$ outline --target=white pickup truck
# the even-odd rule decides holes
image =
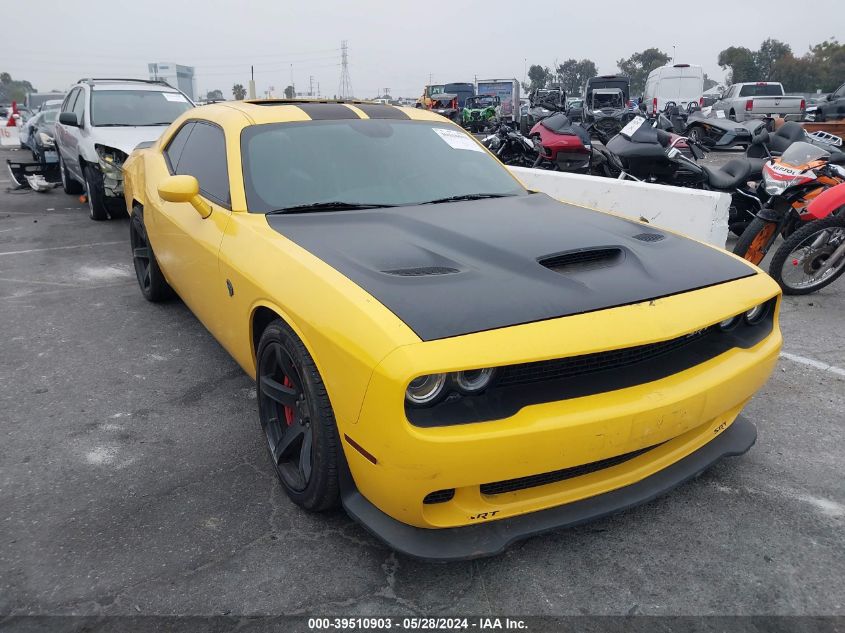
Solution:
[[[726,116],[736,121],[743,121],[751,119],[783,118],[797,121],[801,119],[805,106],[805,100],[799,96],[785,96],[782,84],[777,82],[751,82],[733,84],[728,89],[712,107],[717,111],[724,111]]]

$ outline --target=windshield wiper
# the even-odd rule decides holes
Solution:
[[[324,211],[369,209],[395,207],[397,205],[385,204],[378,204],[356,203],[340,201],[326,201],[292,206],[278,209],[267,212],[267,215],[276,214],[313,212]]]
[[[153,126],[165,126],[170,125],[171,122],[157,122],[153,123],[139,124],[135,125],[138,127]]]
[[[485,193],[474,193],[470,194],[465,194],[447,197],[428,201],[420,204],[433,204],[446,203],[456,201],[463,201],[495,198],[510,197],[517,195],[517,194]]]

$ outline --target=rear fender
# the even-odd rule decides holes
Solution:
[[[830,215],[841,207],[845,206],[845,182],[826,190],[812,200],[806,208],[803,217],[809,220],[822,219]]]

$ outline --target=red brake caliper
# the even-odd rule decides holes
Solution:
[[[293,424],[294,418],[294,411],[291,407],[283,406],[284,414],[287,426],[289,427]],[[283,385],[287,387],[293,387],[293,384],[289,377],[285,375]]]

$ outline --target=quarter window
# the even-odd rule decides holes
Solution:
[[[208,198],[228,207],[230,203],[230,194],[224,133],[220,128],[212,124],[198,121],[194,125],[184,145],[175,170],[176,175],[191,175],[197,178],[201,192]]]
[[[180,128],[176,135],[172,138],[165,151],[165,156],[171,173],[176,173],[181,155],[195,123],[193,121],[189,121]]]
[[[83,121],[83,119],[85,108],[85,94],[84,89],[79,88],[78,91],[78,95],[76,100],[73,106],[73,112],[77,115],[80,125]]]
[[[62,112],[72,112],[75,102],[80,90],[77,88],[71,91],[64,102],[62,108]]]

